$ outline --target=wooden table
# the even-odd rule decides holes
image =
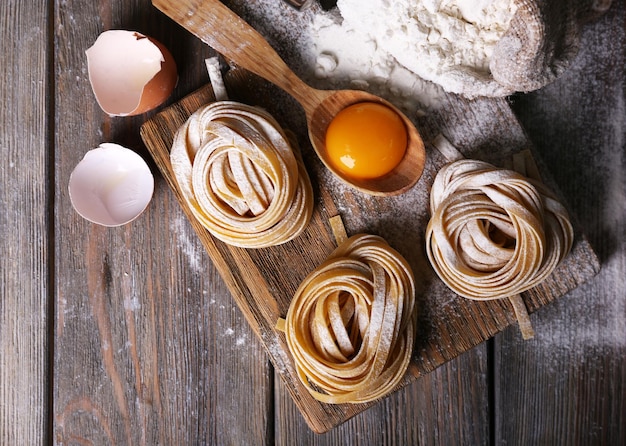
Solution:
[[[137,221],[119,228],[108,229],[87,223],[72,210],[67,192],[69,174],[86,151],[105,141],[119,142],[150,158],[139,136],[139,127],[151,115],[120,119],[106,117],[97,106],[88,82],[84,52],[105,28],[137,29],[162,41],[178,59],[180,81],[168,103],[173,103],[207,82],[202,60],[213,52],[152,7],[148,0],[83,2],[73,0],[46,2],[7,0],[0,4],[1,65],[0,159],[2,236],[0,316],[0,445],[65,444],[511,444],[626,445],[626,116],[625,112],[626,6],[618,0],[603,18],[584,27],[580,56],[561,78],[541,91],[513,97],[511,104],[600,259],[603,269],[594,279],[531,316],[537,336],[525,342],[513,326],[325,434],[314,434],[307,426],[200,243],[163,178],[156,176],[155,200]]]

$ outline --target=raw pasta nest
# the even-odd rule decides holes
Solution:
[[[301,283],[290,305],[285,322],[285,331],[288,347],[293,356],[299,378],[314,398],[325,403],[364,403],[380,398],[393,390],[403,377],[411,359],[416,328],[415,289],[413,273],[405,259],[378,236],[359,234],[347,239],[317,268]]]
[[[202,107],[190,117],[175,135],[170,157],[173,170],[182,194],[195,217],[217,238],[229,244],[245,248],[259,248],[277,245],[291,240],[302,232],[310,220],[313,210],[313,193],[309,177],[298,152],[294,152],[293,147],[286,135],[273,117],[262,109],[231,101],[218,101]]]
[[[431,217],[426,232],[426,249],[429,260],[439,277],[456,293],[467,298],[481,300],[494,299],[514,296],[539,284],[551,273],[570,251],[573,241],[573,230],[565,209],[542,183],[529,179],[514,171],[499,169],[485,162],[465,159],[444,166],[436,176],[430,195]]]

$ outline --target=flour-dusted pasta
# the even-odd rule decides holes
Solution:
[[[436,176],[430,195],[431,217],[426,232],[426,249],[429,260],[438,275],[454,292],[469,299],[484,300],[512,297],[537,285],[549,275],[570,251],[573,241],[573,230],[566,210],[542,183],[525,177],[517,172],[498,168],[482,161],[462,159],[443,167]]]
[[[264,110],[233,101],[218,101],[205,106],[194,113],[176,133],[170,156],[173,170],[181,192],[194,215],[215,237],[229,244],[246,248],[259,248],[277,245],[289,241],[301,233],[309,222],[313,211],[313,193],[310,180],[296,147],[288,138],[274,118]]]
[[[416,329],[415,285],[412,271],[406,260],[379,236],[360,234],[347,239],[317,268],[301,283],[290,305],[283,328],[300,379],[314,398],[326,403],[360,403],[372,401],[386,395],[395,388],[404,375],[411,359]]]

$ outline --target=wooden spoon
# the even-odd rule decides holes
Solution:
[[[153,5],[227,58],[276,85],[288,93],[300,103],[306,114],[310,140],[318,155],[327,168],[346,183],[363,192],[373,195],[385,196],[403,193],[414,185],[422,174],[425,161],[424,144],[418,132],[411,121],[393,105],[381,98],[366,92],[353,90],[328,91],[315,89],[309,86],[296,76],[264,38],[248,24],[218,0],[152,0]],[[362,180],[353,179],[339,172],[329,161],[325,146],[325,137],[328,126],[337,113],[348,106],[362,102],[374,102],[381,103],[393,109],[403,120],[407,129],[408,143],[404,158],[391,172],[379,178]]]

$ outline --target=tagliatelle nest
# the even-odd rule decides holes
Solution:
[[[313,397],[325,403],[364,403],[383,397],[394,389],[403,377],[410,362],[416,330],[415,289],[413,273],[405,259],[378,236],[359,234],[347,239],[317,268],[302,282],[291,302],[283,327],[299,378]]]
[[[463,159],[444,166],[437,175],[431,191],[431,218],[426,229],[426,247],[428,257],[437,274],[448,287],[458,294],[469,299],[484,300],[512,297],[535,286],[545,280],[570,251],[573,241],[573,230],[566,210],[543,184],[529,179],[514,171],[497,168],[483,161]]]
[[[285,243],[300,234],[309,223],[313,210],[313,193],[309,177],[295,145],[288,138],[273,117],[261,109],[232,101],[218,101],[203,107],[192,115],[175,135],[170,157],[173,169],[182,194],[195,217],[215,237],[229,244],[245,248],[261,248]]]

